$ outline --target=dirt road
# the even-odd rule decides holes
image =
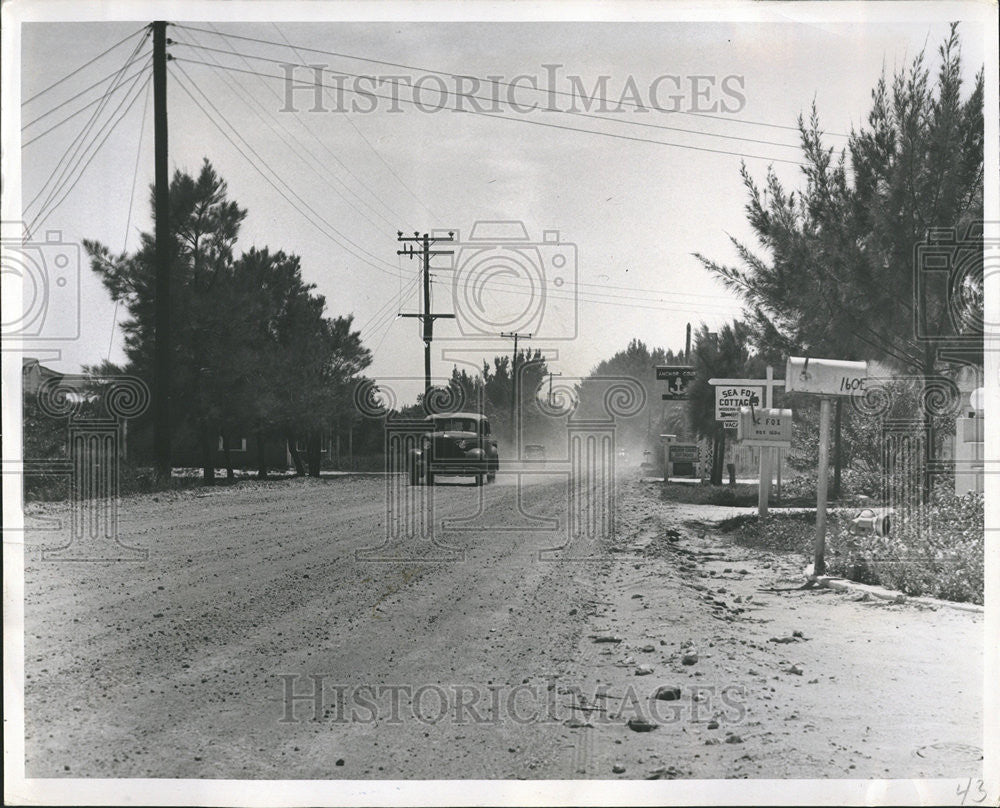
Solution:
[[[26,549],[26,751],[28,777],[377,778],[981,777],[982,615],[864,601],[825,590],[800,590],[803,559],[736,549],[696,520],[725,515],[725,510],[660,503],[653,485],[620,480],[616,530],[611,537],[573,540],[570,553],[543,553],[566,542],[566,483],[501,477],[493,487],[442,485],[433,490],[435,536],[385,543],[386,485],[378,476],[263,482],[126,499],[119,514],[121,537],[150,552],[147,561],[63,562],[41,559],[41,548],[61,543],[59,531],[41,528],[39,517],[67,518],[66,506],[33,506]]]

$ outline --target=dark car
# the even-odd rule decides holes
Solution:
[[[436,476],[473,476],[477,485],[494,481],[499,465],[499,458],[496,441],[490,437],[490,423],[483,414],[458,412],[434,415],[429,418],[428,431],[422,435],[419,448],[411,452],[410,481],[413,485],[433,485]]]

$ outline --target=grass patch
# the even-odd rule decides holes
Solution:
[[[756,485],[744,484],[738,484],[734,486],[716,486],[700,484],[668,483],[661,486],[661,499],[666,501],[693,504],[701,504],[731,506],[749,506],[756,505],[758,497]]]
[[[758,484],[739,483],[735,485],[716,486],[707,484],[668,483],[661,486],[661,499],[665,501],[692,504],[712,505],[736,507],[756,507],[758,503]],[[785,495],[778,499],[772,486],[770,504],[775,505],[797,507],[815,506],[815,490],[810,495],[797,493],[793,496]]]
[[[200,468],[196,473],[186,474],[174,474],[168,479],[158,476],[153,468],[122,463],[118,469],[118,495],[123,496],[198,488],[204,485]],[[56,474],[27,471],[24,476],[24,487],[23,492],[25,502],[65,501],[71,498],[71,480],[69,476]],[[233,484],[233,482],[217,476],[215,485]]]

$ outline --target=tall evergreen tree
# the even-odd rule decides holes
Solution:
[[[742,176],[748,194],[747,215],[764,255],[733,239],[741,265],[726,265],[698,255],[703,264],[746,300],[756,340],[777,352],[805,352],[817,356],[880,359],[907,373],[931,377],[939,371],[939,348],[948,346],[957,332],[976,333],[970,317],[955,316],[956,296],[973,303],[964,308],[981,314],[982,262],[950,288],[930,282],[917,250],[934,241],[941,229],[956,235],[956,261],[964,247],[975,253],[976,224],[983,216],[983,71],[979,72],[971,90],[963,101],[960,46],[955,24],[939,50],[940,66],[933,87],[923,51],[890,81],[883,75],[872,92],[873,103],[866,124],[851,132],[846,152],[825,147],[815,105],[807,122],[799,117],[806,178],[803,189],[788,191],[770,169],[762,188],[743,165]],[[981,361],[981,345],[964,354],[965,361]]]
[[[214,459],[219,436],[226,447],[232,434],[249,432],[257,436],[262,475],[267,473],[264,445],[268,436],[288,437],[293,448],[299,434],[307,438],[310,474],[319,474],[319,436],[345,405],[355,378],[372,361],[349,317],[327,318],[324,299],[302,277],[298,257],[254,248],[236,258],[234,249],[246,211],[228,197],[227,185],[206,160],[196,178],[178,171],[171,182],[171,329],[172,367],[171,392],[174,426],[195,436],[202,450],[205,481],[214,480]],[[138,251],[114,256],[104,244],[84,241],[93,268],[115,300],[123,303],[130,316],[122,325],[129,372],[151,379],[154,337],[155,241],[151,233],[143,233]]]

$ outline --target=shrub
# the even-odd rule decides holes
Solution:
[[[854,568],[854,579],[864,579],[913,595],[924,595],[958,601],[970,601],[982,605],[984,592],[984,498],[982,494],[968,494],[962,497],[938,491],[927,508],[898,515],[887,537],[870,536],[855,537],[843,532],[837,539],[851,548],[848,564]]]
[[[984,603],[984,498],[981,493],[958,497],[939,490],[927,508],[908,514],[898,514],[887,537],[853,535],[849,528],[854,511],[829,512],[827,516],[826,560],[828,573],[863,583],[886,586],[912,596],[927,596],[962,602]],[[815,510],[796,512],[774,513],[762,518],[755,514],[738,516],[718,522],[719,531],[732,534],[734,542],[744,546],[772,551],[801,553],[807,559],[812,557],[815,526]]]

